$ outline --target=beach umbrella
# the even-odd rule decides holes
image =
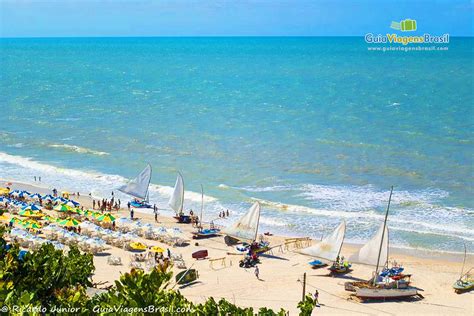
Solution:
[[[67,212],[72,210],[72,207],[69,206],[65,204],[58,204],[58,205],[54,207],[54,210],[61,212]]]
[[[0,215],[0,221],[9,221],[10,219],[9,215],[8,217],[7,214],[3,213],[5,214]]]
[[[58,222],[59,224],[59,225],[67,227],[74,227],[79,225],[80,223],[81,222],[73,218],[68,218],[63,220],[62,220]]]
[[[108,223],[115,221],[116,218],[112,215],[110,213],[106,213],[97,217],[96,220],[101,222]]]
[[[57,219],[57,218],[47,215],[43,217],[44,220],[50,222],[56,221]]]
[[[34,211],[30,209],[25,209],[23,210],[18,213],[19,215],[28,217],[36,215],[39,212],[35,211]]]
[[[40,207],[34,204],[30,204],[25,206],[21,209],[24,210],[29,210],[36,211],[40,211],[41,209]]]
[[[28,196],[33,199],[38,199],[38,200],[43,197],[38,193],[35,193]]]
[[[73,203],[73,201],[69,201],[65,204],[71,207],[72,208],[76,207],[78,204]]]
[[[22,220],[16,217],[14,217],[10,219],[10,222],[13,223],[21,223],[22,221]]]
[[[45,200],[51,200],[51,201],[55,199],[55,197],[49,194],[47,195],[42,196],[42,199]]]
[[[8,195],[10,192],[10,190],[6,188],[0,188],[0,195]]]
[[[28,221],[22,224],[22,226],[24,226],[26,228],[40,229],[42,227],[41,224],[35,221]]]
[[[152,252],[163,253],[165,250],[162,248],[158,246],[155,246],[151,247],[150,251]]]

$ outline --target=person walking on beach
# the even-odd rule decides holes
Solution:
[[[130,214],[132,221],[134,218],[134,211],[135,210],[131,209]]]
[[[320,307],[319,301],[318,300],[319,296],[319,292],[317,289],[314,294],[314,302],[317,307]]]
[[[158,209],[156,205],[156,203],[153,208],[154,208],[154,214],[155,222],[158,223]]]
[[[167,252],[168,258],[172,259],[171,258],[171,250],[170,252],[169,248],[167,248]]]
[[[254,272],[257,279],[260,280],[259,275],[259,269],[257,264],[255,267],[255,271]]]
[[[41,176],[39,176],[39,182],[41,182]]]
[[[130,211],[131,203],[129,202],[128,201],[127,206],[129,211]]]
[[[226,212],[226,216],[229,217],[229,210],[227,208]]]
[[[36,183],[37,178],[38,177],[34,176],[34,180]]]
[[[93,202],[93,209],[95,209],[95,204],[96,204],[94,199]]]

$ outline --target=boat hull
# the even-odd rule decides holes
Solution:
[[[187,284],[193,282],[197,280],[199,276],[198,273],[198,271],[194,269],[188,269],[190,270],[183,271],[177,274],[175,278],[176,282],[181,285]]]
[[[453,284],[453,289],[454,289],[456,293],[460,294],[463,293],[468,292],[474,289],[474,281],[458,281]]]
[[[211,229],[207,230],[204,230],[200,232],[193,232],[193,239],[202,239],[215,237],[219,235],[220,231],[219,229]]]
[[[412,297],[418,295],[418,291],[414,288],[398,289],[371,288],[356,288],[355,290],[356,294],[355,295],[359,298],[365,300],[371,299],[375,300],[396,299],[407,298]]]
[[[174,218],[179,222],[177,223],[182,223],[187,224],[191,223],[191,216],[186,215],[183,215],[179,216],[174,216]]]

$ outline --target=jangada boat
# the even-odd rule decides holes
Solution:
[[[323,261],[316,259],[308,263],[314,269],[320,268],[328,265],[328,262],[337,262],[341,251],[345,235],[346,227],[345,220],[329,235],[316,244],[312,246],[302,249],[300,253],[307,255],[317,258],[322,259]],[[336,268],[337,267],[333,264],[335,273],[339,272],[343,274],[344,266]]]
[[[201,184],[201,212],[199,220],[198,229],[198,231],[194,232],[192,232],[193,238],[194,239],[199,239],[210,238],[218,236],[220,232],[220,229],[214,227],[214,225],[212,221],[211,221],[209,229],[204,229],[202,225],[203,223],[203,217],[204,199],[203,188]]]
[[[376,266],[374,277],[367,281],[355,282],[345,282],[345,290],[355,292],[355,296],[363,300],[372,299],[377,300],[409,298],[418,295],[417,289],[410,286],[410,275],[405,275],[396,279],[391,276],[389,269],[378,270],[382,265],[387,267],[389,246],[389,231],[387,225],[387,221],[393,189],[392,186],[384,221],[380,228],[374,237],[361,248],[357,253],[349,258],[353,262]],[[400,275],[402,271],[398,270],[394,273]]]
[[[119,191],[131,196],[135,198],[129,204],[135,208],[151,208],[151,205],[149,203],[149,186],[151,179],[152,172],[152,168],[149,163],[145,168],[137,177],[126,184],[118,188]]]
[[[470,273],[471,272],[473,268],[472,268],[465,273],[464,272],[464,268],[466,260],[467,254],[467,248],[465,244],[464,245],[464,256],[463,263],[461,271],[460,278],[453,284],[453,288],[457,294],[468,292],[474,289],[474,279]]]
[[[171,196],[168,202],[168,206],[175,212],[175,216],[173,216],[179,223],[183,223],[187,224],[192,222],[192,219],[190,215],[184,215],[183,211],[184,201],[184,180],[180,172],[178,172],[177,179]]]
[[[199,277],[198,271],[195,269],[188,269],[188,270],[178,273],[175,277],[176,283],[181,285],[185,285],[190,283],[196,281]]]
[[[230,246],[235,245],[240,243],[244,243],[244,247],[254,245],[258,245],[251,250],[258,254],[268,251],[270,247],[269,243],[264,241],[256,242],[258,234],[258,229],[260,217],[260,212],[261,208],[259,202],[255,202],[243,216],[235,223],[231,226],[224,229],[221,233],[225,234],[224,240],[226,244]]]

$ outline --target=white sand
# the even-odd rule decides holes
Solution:
[[[171,248],[172,252],[182,254],[188,267],[192,265],[199,271],[200,278],[198,283],[179,290],[189,299],[196,302],[201,302],[212,295],[216,300],[224,298],[240,306],[269,307],[275,310],[282,308],[289,311],[291,315],[298,315],[297,303],[301,300],[303,273],[307,273],[307,292],[313,293],[315,289],[319,290],[321,307],[315,309],[314,314],[349,315],[363,314],[374,315],[474,315],[474,292],[459,295],[454,293],[451,285],[459,276],[462,263],[462,255],[438,253],[424,253],[413,251],[391,250],[390,259],[403,264],[406,273],[412,274],[412,284],[419,288],[425,299],[410,301],[361,303],[350,298],[351,293],[344,290],[344,282],[359,278],[367,279],[371,276],[373,268],[361,265],[353,265],[354,271],[344,277],[327,277],[327,269],[312,270],[307,263],[312,259],[297,253],[297,249],[292,248],[288,250],[273,249],[273,255],[261,256],[260,275],[261,280],[257,280],[252,269],[238,268],[238,262],[242,256],[226,254],[235,251],[224,244],[223,237],[195,241],[191,239],[192,225],[177,224],[173,219],[159,216],[160,225],[170,227],[179,226],[189,238],[190,246]],[[94,263],[97,268],[93,277],[94,282],[105,282],[109,285],[123,273],[129,271],[130,257],[131,253],[113,246],[107,253],[94,256]],[[209,260],[193,260],[190,254],[200,249],[208,249],[210,258],[224,258],[225,266],[219,261],[211,264]],[[50,190],[25,184],[14,183],[13,188],[45,193]],[[106,263],[109,255],[122,257],[123,266],[111,266]],[[357,245],[344,245],[342,254],[347,256],[356,251]],[[153,216],[136,212],[135,216],[146,222],[154,223]],[[270,239],[272,245],[279,245],[285,237],[273,236]],[[92,206],[89,197],[83,196],[78,200],[86,206]],[[147,245],[158,245],[167,249],[166,245],[153,241],[141,239]],[[469,256],[466,266],[471,267],[474,263],[474,256]],[[121,210],[121,216],[128,216],[127,211]],[[175,273],[182,271],[174,267]],[[199,246],[195,246],[195,242],[199,242]]]

